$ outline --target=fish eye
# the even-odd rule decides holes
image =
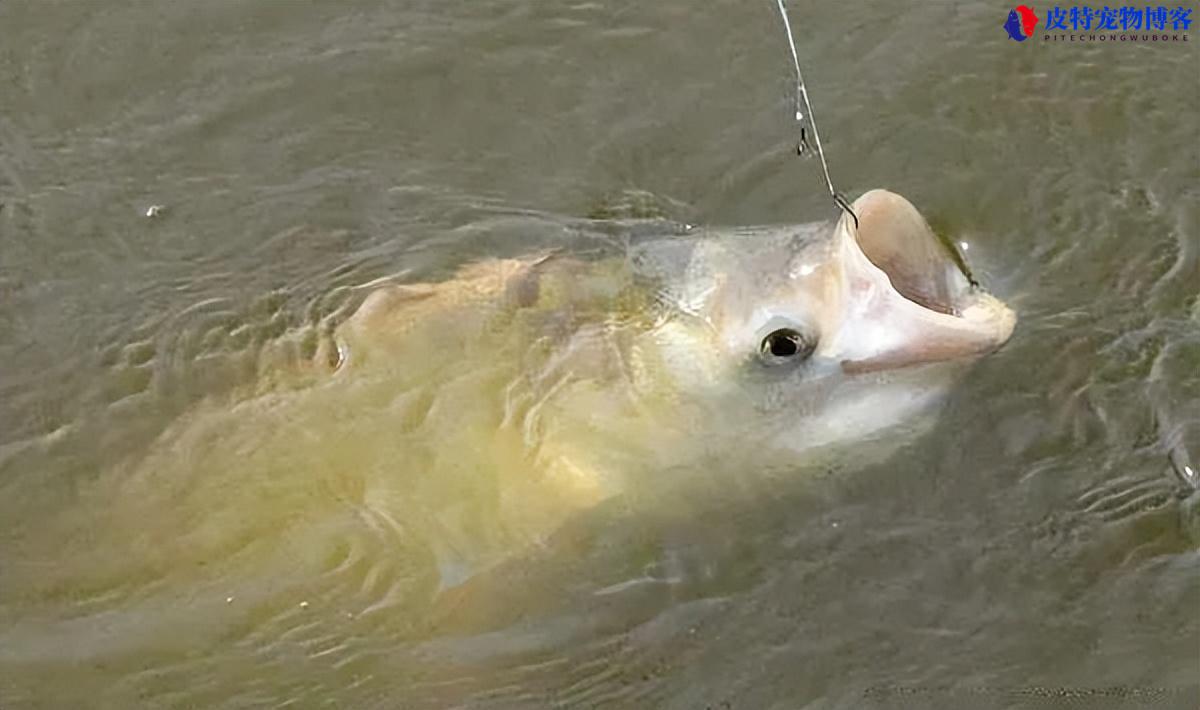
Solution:
[[[800,360],[807,359],[815,349],[816,344],[813,338],[806,336],[793,328],[780,328],[771,332],[764,337],[760,345],[760,354],[770,361],[779,362],[786,360]]]

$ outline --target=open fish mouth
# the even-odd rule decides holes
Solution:
[[[855,203],[855,212],[858,217],[858,227],[854,234],[857,244],[870,262],[886,273],[893,288],[904,297],[928,309],[957,316],[968,306],[971,292],[978,287],[971,274],[963,256],[952,243],[935,235],[921,216],[904,198],[881,189],[866,194]]]
[[[1012,335],[1017,316],[1007,305],[982,289],[973,279],[963,257],[953,246],[938,238],[918,211],[905,198],[885,190],[872,190],[855,201],[853,208],[859,222],[844,214],[836,229],[843,266],[844,318],[839,331],[837,356],[847,372],[870,371],[983,354],[999,348]]]

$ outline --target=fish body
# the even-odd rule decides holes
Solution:
[[[664,476],[683,487],[696,475],[742,475],[767,469],[789,475],[831,455],[856,460],[904,438],[967,362],[1004,344],[1016,322],[1011,310],[976,286],[912,205],[892,192],[872,191],[853,204],[860,226],[846,216],[836,224],[689,230],[661,238],[639,238],[587,258],[562,252],[473,263],[447,281],[378,287],[335,332],[336,348],[318,354],[324,372],[297,385],[262,387],[235,399],[213,397],[173,422],[147,450],[81,484],[75,504],[45,524],[24,555],[62,560],[21,593],[50,599],[58,588],[140,595],[136,608],[104,613],[96,648],[116,648],[135,625],[162,624],[161,638],[223,632],[194,625],[229,604],[267,617],[304,596],[318,581],[329,599],[392,612],[415,625],[428,603],[503,559],[545,540],[573,514]],[[87,618],[37,630],[37,638],[68,634]],[[212,614],[195,612],[211,601]]]
[[[583,260],[560,254],[476,263],[442,284],[392,286],[375,291],[337,334],[347,362],[332,379],[358,382],[385,397],[430,402],[419,427],[402,434],[425,451],[422,478],[461,475],[467,488],[475,475],[498,483],[495,511],[508,502],[521,512],[510,517],[530,525],[513,539],[545,534],[568,512],[624,491],[630,477],[696,464],[709,468],[768,465],[797,468],[850,442],[888,443],[887,431],[911,422],[946,390],[963,364],[1002,345],[1015,327],[1014,312],[971,281],[958,254],[937,238],[916,209],[899,195],[876,189],[854,204],[860,227],[847,217],[830,224],[703,230],[635,242],[607,257]]]

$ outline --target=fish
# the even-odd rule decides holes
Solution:
[[[123,629],[159,622],[180,634],[221,633],[194,625],[200,598],[219,616],[226,605],[320,604],[311,582],[320,579],[327,598],[358,599],[364,609],[401,609],[396,618],[417,620],[433,601],[504,559],[543,543],[572,516],[664,475],[685,487],[694,471],[801,471],[813,461],[891,452],[974,361],[1004,345],[1015,329],[1016,313],[974,281],[959,254],[939,238],[910,201],[884,189],[863,194],[837,222],[748,228],[646,228],[587,254],[561,250],[471,262],[446,281],[377,285],[313,358],[315,375],[295,384],[256,387],[234,398],[214,397],[174,420],[148,449],[81,486],[75,509],[46,524],[61,566],[39,580],[46,588],[145,589],[139,609],[105,616],[98,649],[121,643]]]
[[[954,378],[925,366],[967,361],[995,350],[1009,338],[1017,322],[1014,311],[974,283],[959,253],[937,236],[911,202],[885,189],[866,192],[836,224],[703,230],[628,244],[613,258],[585,260],[559,254],[475,263],[446,283],[390,286],[376,290],[338,332],[338,350],[346,355],[338,378],[381,381],[380,390],[403,398],[424,390],[432,403],[417,437],[438,431],[426,463],[435,475],[484,469],[504,473],[500,499],[513,498],[521,514],[495,518],[502,529],[517,519],[533,525],[512,535],[513,540],[537,539],[562,521],[562,514],[621,494],[630,478],[704,461],[771,461],[773,466],[797,466],[848,443],[880,438],[937,401]],[[491,390],[496,395],[481,402],[476,393]]]

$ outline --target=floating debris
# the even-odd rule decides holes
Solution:
[[[144,215],[148,218],[156,218],[162,216],[166,209],[166,205],[154,204],[146,208]]]

